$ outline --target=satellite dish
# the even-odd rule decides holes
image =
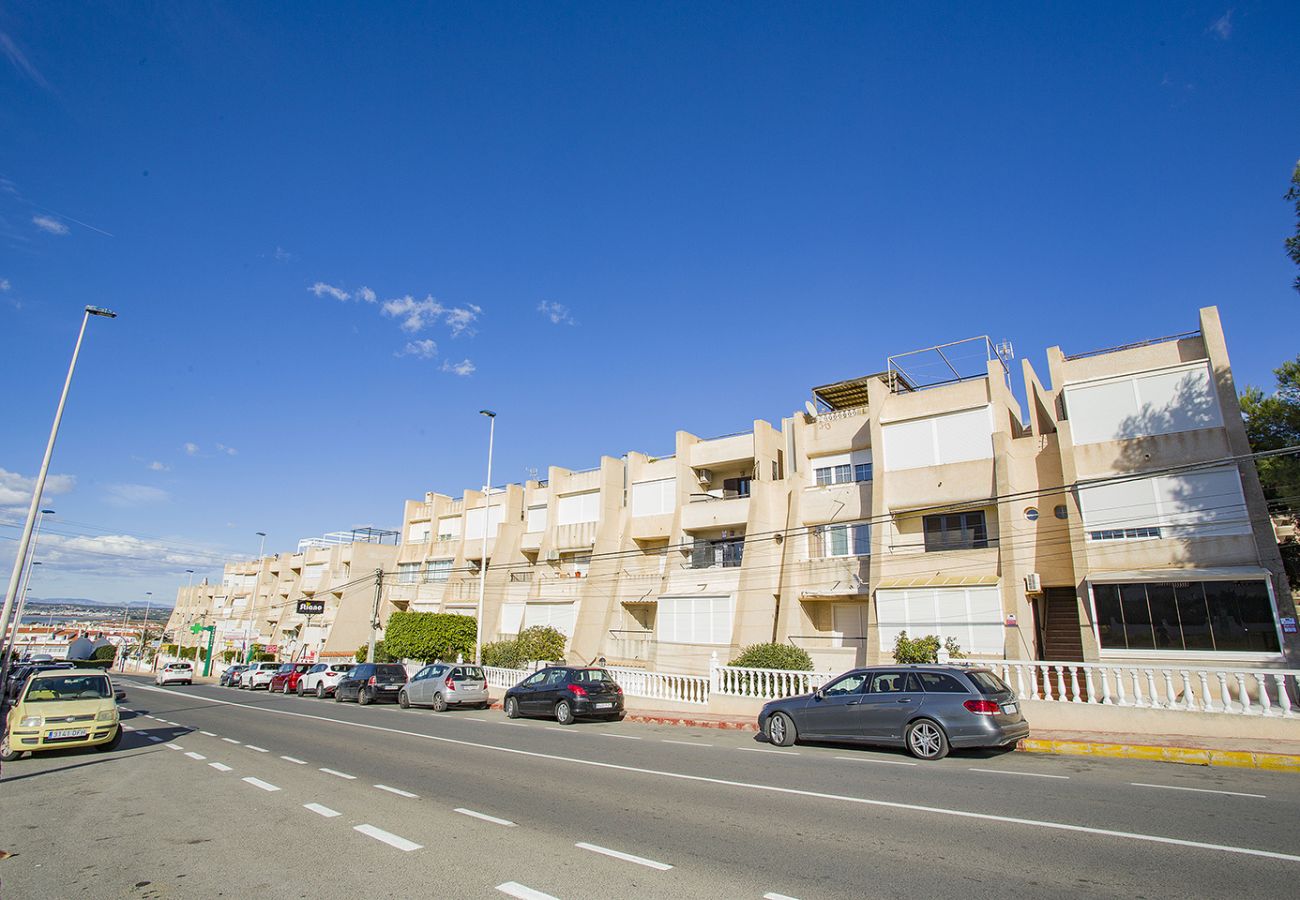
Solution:
[[[805,408],[808,416],[816,418],[818,414],[814,404],[810,401],[805,401]]]

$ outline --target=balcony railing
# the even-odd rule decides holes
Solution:
[[[742,566],[744,541],[742,540],[712,541],[697,540],[692,549],[688,567],[694,569],[721,567],[728,568]]]

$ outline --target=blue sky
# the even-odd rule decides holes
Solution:
[[[1281,240],[1295,227],[1282,197],[1300,149],[1299,7],[1295,3],[1022,5],[918,4],[151,4],[10,6],[0,10],[0,367],[5,383],[0,449],[0,522],[21,518],[25,480],[36,471],[83,304],[113,307],[121,318],[92,323],[56,455],[48,504],[59,513],[32,595],[171,600],[186,567],[213,574],[226,554],[289,548],[301,537],[362,524],[397,526],[404,498],[481,484],[486,442],[482,406],[499,411],[494,481],[520,480],[552,463],[581,469],[628,450],[670,453],[675,428],[716,436],[800,409],[810,386],[882,369],[886,355],[983,333],[1012,342],[1045,376],[1044,347],[1084,350],[1194,328],[1199,305],[1220,305],[1239,383],[1271,384],[1270,369],[1296,353],[1297,302]]]

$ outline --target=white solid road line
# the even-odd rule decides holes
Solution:
[[[218,762],[213,762],[208,765],[220,772],[227,772],[232,771],[232,767]]]
[[[1006,770],[998,770],[970,767],[968,771],[991,774],[1046,778],[1068,780],[1071,776],[1029,772],[1025,772]]]
[[[548,730],[568,734],[581,734],[584,732],[577,731],[571,728],[552,726],[545,726],[543,730]]]
[[[241,742],[236,739],[228,738],[221,738],[222,741],[234,744],[238,744]]]
[[[164,745],[169,749],[176,750],[180,750],[184,749],[181,746],[174,743],[168,743]]]
[[[289,756],[281,755],[280,759],[296,764],[305,765],[306,761]]]
[[[641,857],[583,842],[579,842],[574,845],[581,849],[587,850],[614,858],[644,866],[661,871],[665,871],[673,868],[671,865]]]
[[[1177,786],[1150,784],[1144,783],[1129,783],[1133,786],[1204,793],[1262,799],[1266,799],[1266,795],[1222,790],[1206,789]]]
[[[216,737],[218,736],[214,733],[206,731],[200,731],[199,734],[210,737]]]
[[[763,900],[797,900],[797,898],[775,892],[768,892],[763,895]]]
[[[251,776],[242,779],[243,781],[268,792],[273,792],[281,790],[279,787]]]
[[[376,784],[372,787],[404,797],[418,799],[418,795],[404,790],[381,784]]]
[[[857,757],[835,756],[834,759],[847,761],[873,763],[907,766],[915,766],[919,763],[907,761],[879,759],[867,757]]]
[[[304,804],[304,808],[324,817],[328,818],[337,817],[342,814],[328,807],[315,803]]]
[[[408,852],[422,848],[423,846],[368,824],[354,826],[354,830],[401,850]]]
[[[738,749],[750,752],[760,752],[787,755],[801,755],[796,751],[780,750],[765,748],[759,748],[743,747]]]
[[[245,747],[253,751],[265,753],[269,751],[264,748],[257,746],[249,744],[244,744]]]
[[[511,726],[520,727],[530,727],[527,723],[507,721],[498,721],[497,724],[507,725]]]
[[[781,795],[833,801],[922,814],[1095,835],[1100,837],[1220,852],[1300,863],[1300,855],[1142,833],[1092,827],[1063,822],[997,815],[966,810],[820,792],[776,785],[755,783],[571,757],[416,732],[367,723],[336,719],[319,715],[238,703],[177,692],[169,689],[137,685],[137,689],[159,692],[193,701],[237,707],[246,711],[294,717],[324,722],[332,725],[400,735],[417,739],[496,752],[525,758],[540,759],[589,767]]]
[[[356,776],[352,775],[328,768],[322,767],[318,770],[324,773],[350,780],[355,780]]]
[[[637,736],[617,734],[606,732],[596,732],[601,736],[616,738],[637,740],[641,740],[642,738]]]
[[[553,896],[512,881],[495,886],[497,891],[520,900],[558,900]]]
[[[201,761],[206,759],[206,757],[202,755],[195,752],[186,752],[184,755],[195,760]]]
[[[460,718],[465,721],[484,722],[491,721],[481,717],[465,716]]]
[[[710,747],[715,746],[711,743],[694,741],[684,741],[668,739],[661,739],[661,742],[666,743],[685,746],[700,747]]]
[[[510,827],[515,827],[516,823],[508,820],[492,816],[464,808],[454,808],[454,812],[475,818],[495,824]]]

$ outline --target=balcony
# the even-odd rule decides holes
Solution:
[[[582,549],[592,547],[595,541],[597,525],[596,521],[558,526],[555,531],[555,549],[562,550]]]
[[[521,536],[521,550],[526,551],[536,551],[540,550],[543,537],[543,532],[538,532],[526,533]]]
[[[712,529],[742,527],[747,523],[749,511],[749,496],[717,496],[710,494],[693,494],[689,504],[682,509],[682,529],[687,532],[704,531]]]
[[[738,568],[742,565],[744,546],[744,539],[724,540],[712,540],[696,539],[686,566],[692,569],[727,568]]]
[[[698,442],[690,447],[689,461],[691,467],[696,469],[717,467],[731,463],[738,463],[752,460],[754,456],[754,436],[752,432],[747,432]]]

